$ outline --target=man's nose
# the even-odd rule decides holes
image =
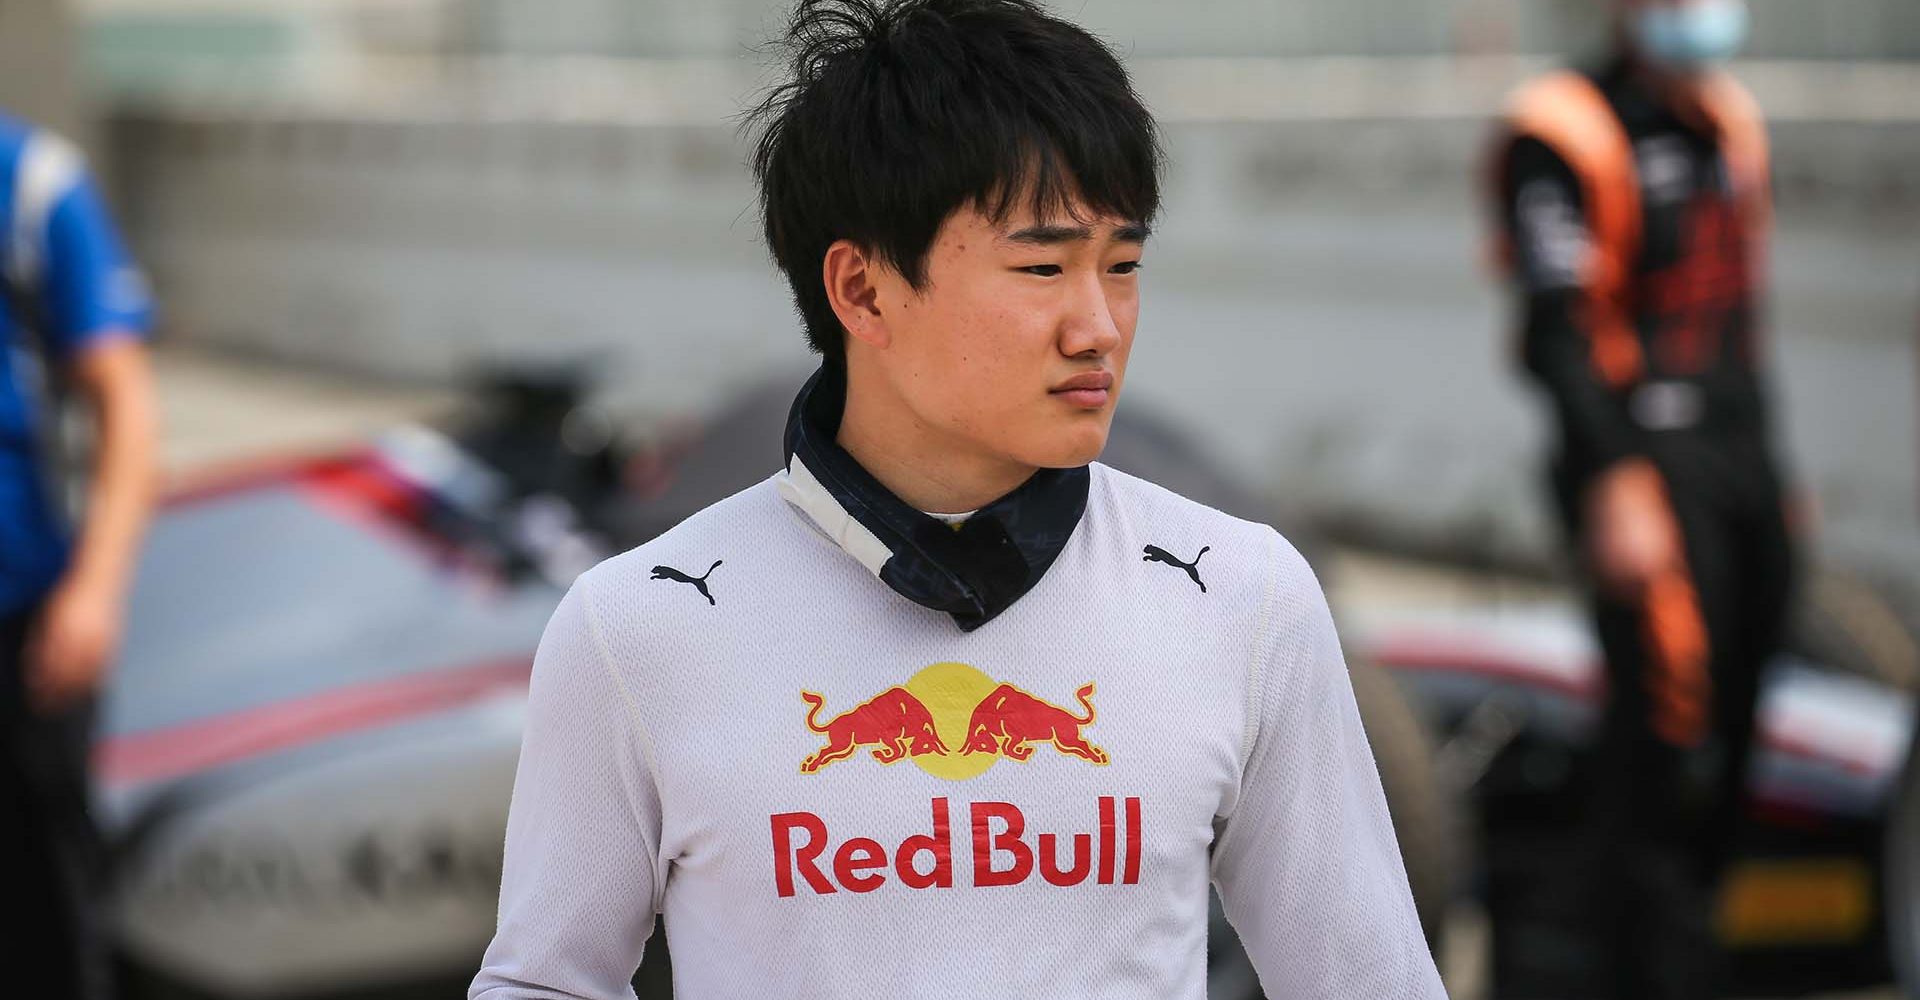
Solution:
[[[1061,352],[1071,357],[1103,357],[1115,350],[1122,339],[1103,285],[1097,274],[1075,284],[1073,299],[1069,304],[1061,335]]]

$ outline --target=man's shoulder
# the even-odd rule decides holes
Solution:
[[[0,110],[0,160],[9,163],[16,159],[29,140],[38,136],[54,141],[59,141],[57,136],[52,132],[38,128],[31,123]]]
[[[676,615],[719,606],[716,596],[729,554],[762,550],[793,533],[771,479],[766,479],[704,508],[654,538],[599,563],[582,575],[581,584],[599,615],[641,616],[657,622],[662,614]]]
[[[41,197],[56,197],[68,190],[87,173],[87,156],[78,145],[59,133],[0,111],[0,166],[12,181],[1,195],[10,200],[22,191],[18,188],[37,186],[44,189]],[[26,174],[21,173],[23,165],[29,168]]]
[[[1257,535],[1274,532],[1270,525],[1241,518],[1187,497],[1155,482],[1119,470],[1101,463],[1093,463],[1089,505],[1104,504],[1138,518],[1166,524],[1182,524],[1240,534]]]
[[[1096,463],[1088,510],[1136,543],[1143,558],[1175,565],[1197,564],[1203,554],[1207,560],[1203,578],[1211,594],[1239,593],[1262,604],[1272,599],[1276,587],[1297,584],[1305,562],[1293,545],[1271,525],[1234,516],[1184,496],[1154,482]]]

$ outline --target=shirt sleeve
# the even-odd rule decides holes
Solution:
[[[1571,449],[1602,466],[1642,450],[1639,432],[1592,362],[1591,337],[1582,320],[1588,290],[1583,286],[1584,263],[1593,240],[1585,218],[1579,185],[1569,165],[1537,139],[1523,137],[1513,142],[1503,174],[1503,221],[1513,253],[1523,324],[1523,356],[1527,369],[1550,396]]]
[[[17,235],[36,247],[39,320],[51,354],[67,360],[105,338],[126,335],[144,336],[150,327],[152,308],[147,282],[129,256],[104,201],[77,150],[44,132],[31,139],[25,155],[36,160],[30,166],[48,187],[46,213],[22,212],[15,224],[29,229]]]
[[[497,930],[469,992],[470,1000],[632,999],[631,983],[654,925],[661,884],[658,844],[660,809],[646,745],[630,696],[607,660],[587,594],[588,578],[583,576],[558,606],[540,642],[532,672],[527,719],[508,819]]]
[[[1380,783],[1325,596],[1303,557],[1276,534],[1279,559],[1268,627],[1270,650],[1255,678],[1251,704],[1257,726],[1237,793],[1220,827],[1211,863],[1225,909],[1270,997],[1324,1000],[1443,1000],[1446,996],[1420,926]]]

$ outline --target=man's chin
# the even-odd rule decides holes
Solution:
[[[1035,449],[1028,462],[1038,467],[1060,469],[1084,466],[1097,459],[1104,450],[1109,435],[1107,426],[1104,422],[1097,428],[1076,428],[1072,433],[1062,434],[1057,439],[1047,442],[1046,447]]]

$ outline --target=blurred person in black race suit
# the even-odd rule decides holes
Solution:
[[[111,993],[100,906],[104,869],[89,809],[88,757],[95,702],[120,643],[126,597],[154,491],[156,422],[150,368],[144,344],[151,314],[146,282],[131,263],[79,152],[60,137],[0,114],[0,367],[0,887],[8,995],[93,1000]],[[90,498],[76,532],[67,528],[59,463],[59,404],[69,389],[92,408],[96,431]]]
[[[1761,668],[1780,643],[1793,574],[1786,496],[1773,452],[1760,332],[1770,202],[1765,128],[1750,96],[1721,66],[1743,44],[1748,16],[1742,0],[1613,0],[1614,45],[1597,69],[1555,72],[1522,87],[1510,104],[1490,163],[1503,258],[1517,290],[1525,367],[1550,400],[1559,431],[1550,490],[1586,581],[1607,669],[1608,692],[1594,773],[1587,906],[1606,965],[1600,989],[1636,1000],[1716,996],[1718,956],[1712,929],[1713,901],[1737,825]]]

